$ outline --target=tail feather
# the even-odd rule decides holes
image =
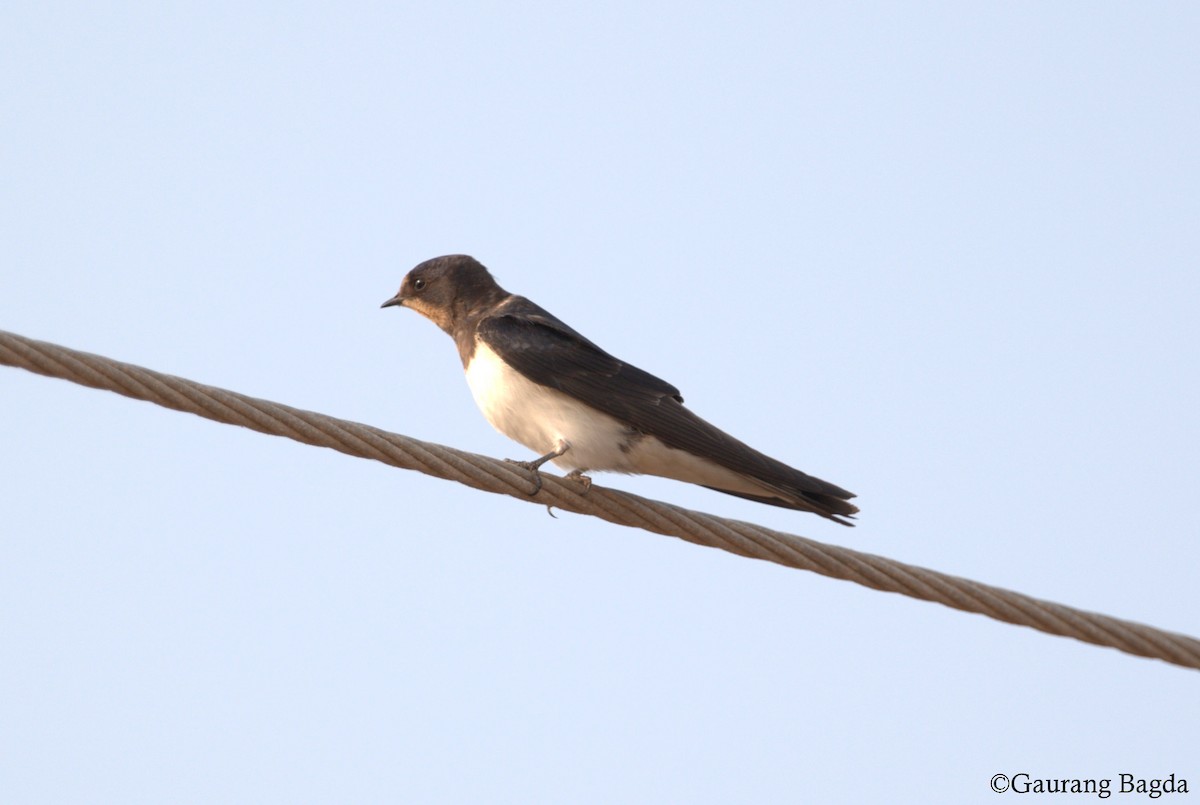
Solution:
[[[776,496],[762,496],[709,486],[711,490],[761,503],[796,510],[812,512],[845,526],[854,527],[856,524],[841,518],[852,518],[860,509],[846,500],[832,495],[810,492],[805,492]]]

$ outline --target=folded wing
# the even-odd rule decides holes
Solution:
[[[845,525],[853,525],[839,518],[854,515],[859,509],[847,501],[855,495],[839,487],[795,469],[752,448],[700,418],[685,407],[678,388],[607,353],[546,311],[522,297],[512,297],[492,316],[480,323],[478,335],[492,348],[501,353],[505,361],[533,381],[558,390],[635,428],[639,432],[655,437],[668,446],[707,458],[727,469],[756,479],[776,494],[757,496],[713,487],[719,491],[773,505],[815,512]]]

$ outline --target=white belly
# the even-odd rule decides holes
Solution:
[[[667,446],[653,436],[638,436],[619,421],[559,392],[532,382],[503,362],[495,352],[482,343],[477,343],[475,353],[466,371],[467,381],[477,405],[490,423],[501,433],[529,448],[539,456],[552,452],[565,442],[570,448],[551,463],[568,470],[594,470],[655,475],[708,486],[754,494],[771,494],[770,488],[712,462]]]
[[[508,366],[486,344],[478,343],[473,357],[466,371],[466,377],[476,403],[489,422],[500,432],[541,455],[554,451],[563,441],[571,447],[565,454],[552,461],[564,469],[589,469],[634,472],[620,446],[628,437],[628,429],[616,420],[564,394],[532,382]]]

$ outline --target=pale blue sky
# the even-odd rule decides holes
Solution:
[[[473,406],[450,340],[416,314],[377,310],[415,262],[462,251],[612,352],[678,385],[696,412],[769,453],[857,492],[863,513],[857,530],[662,480],[597,476],[596,482],[1191,634],[1200,634],[1200,426],[1200,104],[1200,12],[1194,4],[613,4],[589,8],[547,4],[116,4],[26,3],[8,8],[0,33],[0,328],[497,457],[529,457],[490,428]],[[0,369],[0,774],[7,797],[19,802],[996,802],[986,785],[995,772],[1056,776],[1182,775],[1200,790],[1200,698],[1196,673],[659,537],[498,497],[9,369]]]

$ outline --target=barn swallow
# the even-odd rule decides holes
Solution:
[[[428,260],[414,267],[404,278],[398,292],[381,307],[406,306],[428,318],[454,339],[475,401],[488,421],[500,432],[539,454],[539,459],[518,463],[533,471],[539,488],[538,468],[548,461],[570,471],[567,477],[588,482],[583,473],[590,470],[654,475],[697,484],[720,492],[776,506],[812,512],[846,526],[859,508],[847,501],[855,495],[835,485],[795,469],[752,448],[701,419],[685,407],[678,388],[611,355],[535,303],[501,288],[482,264],[466,255],[449,255]]]

